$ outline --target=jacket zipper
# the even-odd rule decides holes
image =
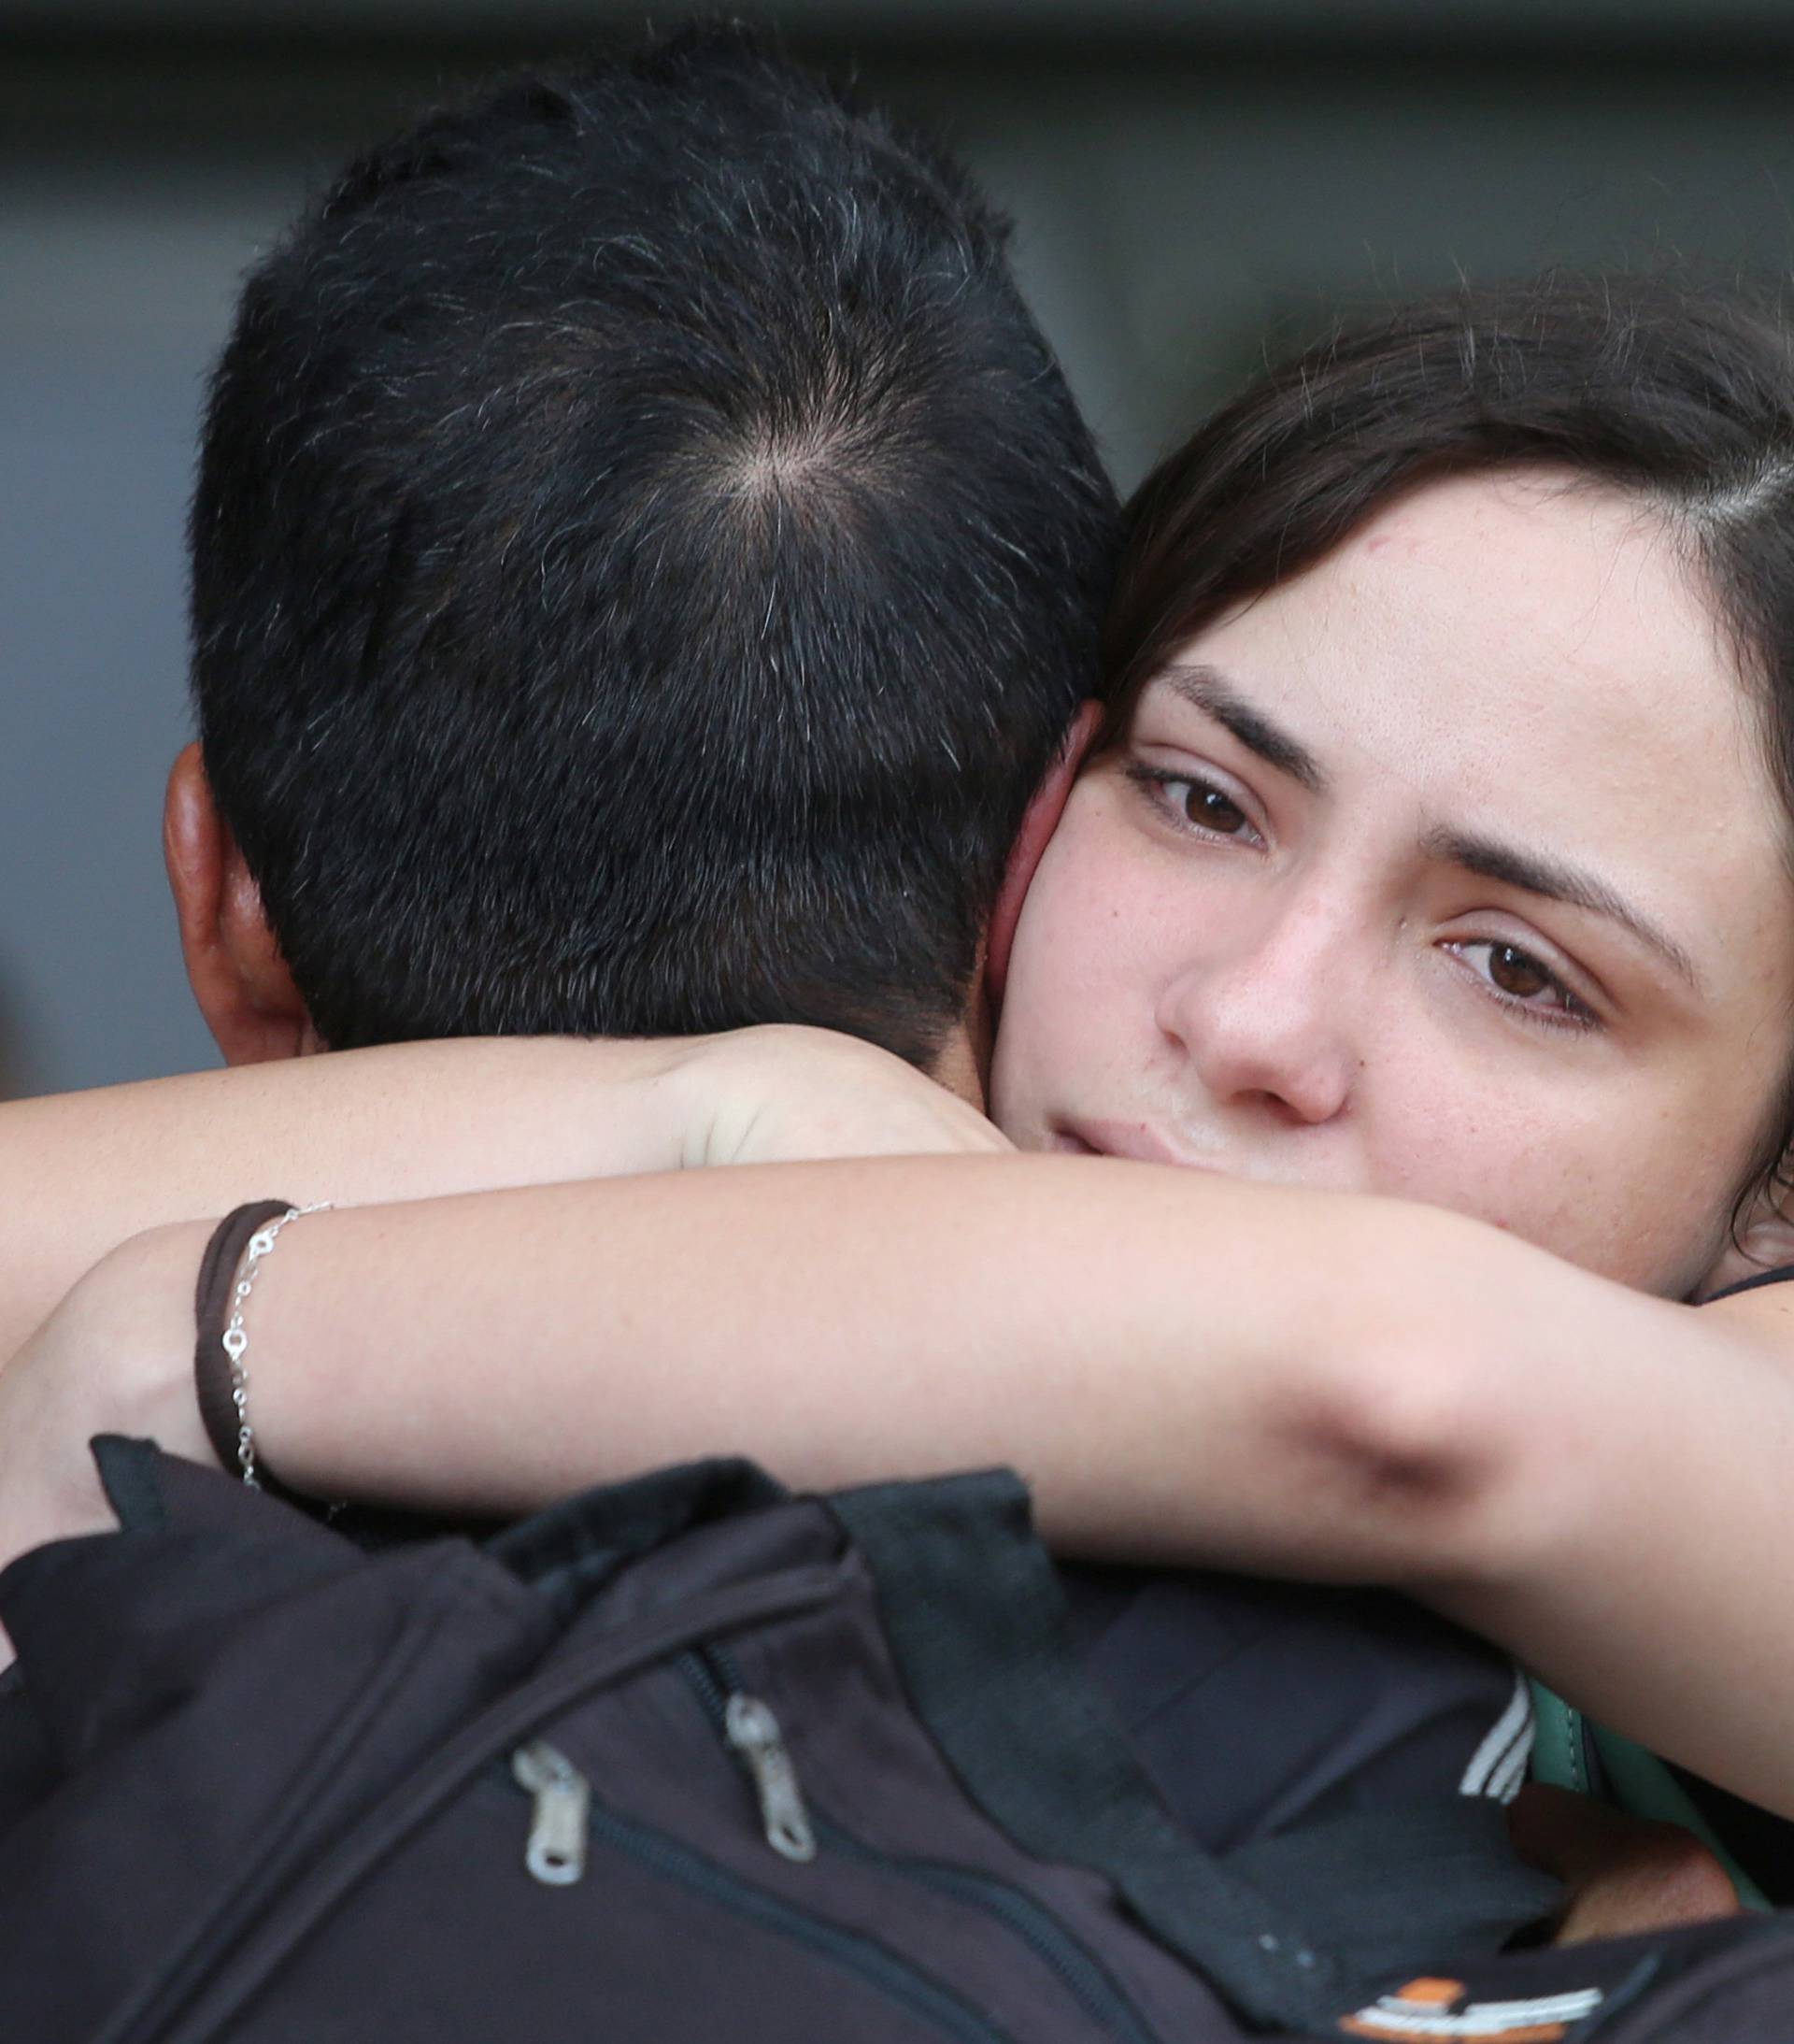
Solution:
[[[557,1885],[577,1880],[585,1867],[585,1839],[596,1839],[654,1873],[816,1954],[856,1976],[957,2044],[1015,2044],[1006,2033],[951,1989],[866,1936],[799,1908],[718,1865],[701,1852],[671,1836],[591,1799],[587,1779],[557,1750],[538,1738],[514,1755],[513,1777],[537,1799],[525,1856],[533,1876]],[[584,1808],[577,1873],[541,1873],[534,1861],[544,1822],[544,1791],[534,1783],[547,1779],[554,1784],[546,1792],[552,1800],[576,1785]]]
[[[833,1851],[933,1890],[991,1917],[1025,1944],[1057,1979],[1098,2027],[1126,2044],[1160,2044],[1141,2014],[1099,1960],[1051,1911],[1020,1888],[983,1871],[880,1851],[811,1809],[804,1826],[812,1840],[810,1852],[791,1857],[812,1858],[818,1840]],[[767,1706],[747,1694],[739,1665],[726,1650],[708,1643],[683,1652],[676,1661],[707,1714],[737,1752],[741,1751],[729,1729],[739,1705],[764,1713],[776,1738],[777,1724]],[[769,1843],[779,1847],[762,1791],[762,1814]],[[777,1748],[795,1794],[797,1777],[780,1738]],[[759,1788],[751,1760],[743,1759]]]
[[[722,1650],[711,1647],[691,1650],[679,1656],[679,1664],[712,1720],[749,1777],[758,1802],[763,1836],[774,1850],[791,1861],[804,1864],[815,1858],[816,1838],[798,1778],[774,1711],[762,1700],[746,1693],[735,1663]]]
[[[585,1776],[557,1749],[539,1737],[517,1749],[511,1759],[512,1779],[534,1798],[533,1818],[526,1843],[525,1866],[534,1879],[547,1885],[562,1886],[577,1882],[584,1874],[590,1810],[590,1785]]]
[[[321,1859],[283,1886],[276,1864],[262,1870],[266,1909],[224,1940],[216,1928],[204,1971],[194,1967],[173,2007],[160,1985],[118,2010],[91,2044],[206,2044],[226,2033],[244,2004],[358,1884],[494,1758],[513,1753],[546,1721],[646,1667],[679,1654],[694,1638],[819,1608],[839,1594],[845,1582],[839,1565],[808,1565],[749,1583],[731,1585],[615,1636],[599,1638],[500,1699],[432,1753]]]

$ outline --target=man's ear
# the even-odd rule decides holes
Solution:
[[[1742,1211],[1730,1236],[1692,1295],[1698,1300],[1768,1270],[1794,1265],[1794,1221],[1790,1221],[1787,1209],[1794,1208],[1794,1193],[1779,1175],[1756,1192]]]
[[[188,744],[174,762],[166,790],[163,834],[165,863],[177,910],[182,952],[192,991],[227,1065],[236,1065],[302,1055],[321,1048],[266,919],[259,889],[214,801],[198,744]]]
[[[985,985],[991,1006],[1000,1006],[1011,948],[1025,896],[1044,851],[1056,828],[1079,769],[1092,745],[1103,720],[1104,707],[1093,700],[1083,703],[1052,765],[1030,802],[1009,858],[988,933]]]

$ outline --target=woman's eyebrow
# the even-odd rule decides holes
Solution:
[[[1546,856],[1474,835],[1441,828],[1429,833],[1422,844],[1428,855],[1482,877],[1599,914],[1620,923],[1658,952],[1698,994],[1705,992],[1699,973],[1687,951],[1598,876]]]
[[[1486,837],[1441,827],[1428,834],[1422,847],[1428,855],[1489,879],[1598,914],[1619,923],[1664,959],[1695,993],[1705,994],[1702,979],[1688,951],[1600,877],[1564,862]],[[1183,664],[1166,667],[1158,678],[1198,710],[1213,718],[1248,750],[1312,793],[1325,793],[1329,779],[1316,756],[1306,746],[1246,700],[1217,669],[1203,664]]]
[[[1202,664],[1167,666],[1158,677],[1185,700],[1217,722],[1246,749],[1313,793],[1324,793],[1328,779],[1313,751],[1245,700],[1217,669]]]

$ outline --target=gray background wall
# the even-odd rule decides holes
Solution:
[[[945,125],[1017,217],[1021,274],[1124,484],[1259,358],[1343,305],[1539,264],[1692,258],[1716,270],[1785,271],[1794,256],[1794,0],[797,0],[769,7],[804,55],[856,58],[870,87]],[[49,1091],[150,1075],[211,1061],[179,977],[156,843],[162,774],[186,732],[180,536],[202,376],[225,330],[235,279],[281,222],[343,155],[439,89],[493,64],[560,50],[638,10],[534,0],[9,0],[0,15],[0,1092]]]

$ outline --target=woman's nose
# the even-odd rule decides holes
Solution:
[[[1351,1021],[1358,1004],[1350,945],[1318,915],[1295,910],[1268,922],[1220,954],[1191,959],[1163,989],[1157,1016],[1160,1030],[1179,1048],[1196,1082],[1216,1104],[1259,1104],[1287,1122],[1309,1125],[1327,1122],[1346,1109],[1360,1062]]]

